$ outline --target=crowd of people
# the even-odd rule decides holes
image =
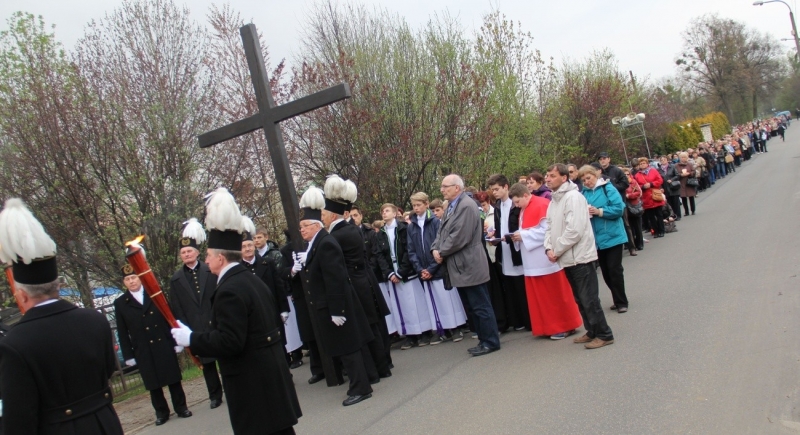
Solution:
[[[439,200],[419,191],[410,196],[411,211],[386,202],[379,210],[382,219],[369,224],[356,204],[356,185],[335,175],[328,178],[324,190],[312,187],[301,197],[299,227],[303,243],[288,242],[282,249],[269,240],[267,231],[241,215],[234,198],[223,188],[208,196],[205,229],[195,218],[188,221],[178,240],[182,265],[171,278],[169,306],[179,324],[172,329],[129,264],[121,269],[126,290],[115,302],[120,347],[127,365],[138,367],[156,413],[156,426],[167,422],[171,413],[162,388],[168,387],[177,417],[190,418],[176,355],[186,350],[201,363],[212,410],[226,399],[233,433],[290,433],[302,414],[290,371],[309,359],[312,384],[335,375],[334,385],[348,377],[347,397],[341,404],[348,407],[372,397],[372,385],[393,375],[392,345],[404,350],[464,340],[466,333],[478,341],[467,352],[476,358],[501,349],[500,334],[514,330],[559,341],[574,335],[582,325],[586,333],[571,340],[589,350],[609,346],[615,339],[599,299],[598,268],[614,302],[610,309],[620,314],[628,312],[623,263],[624,251],[636,257],[647,242],[677,231],[677,221],[697,213],[696,197],[767,148],[770,138],[783,136],[789,120],[781,117],[740,125],[729,135],[677,153],[632,160],[629,166],[615,166],[605,151],[590,165],[556,164],[520,177],[512,184],[504,174],[493,174],[485,180],[486,191],[466,186],[460,176],[452,173],[441,180]],[[29,313],[0,343],[0,389],[4,403],[3,426],[10,433],[33,433],[58,427],[78,433],[122,433],[106,382],[115,368],[110,331],[102,315],[59,301],[55,245],[21,200],[9,200],[0,216],[0,260],[12,263],[18,305]],[[91,376],[75,377],[69,390],[40,387],[65,382],[59,374],[38,366],[53,354]],[[34,345],[42,330],[64,330],[68,324],[80,331],[80,346],[74,336],[51,335],[47,347]],[[204,262],[200,260],[202,245],[207,245]]]

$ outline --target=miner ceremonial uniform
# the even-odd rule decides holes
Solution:
[[[212,274],[208,266],[197,259],[191,267],[185,264],[173,274],[170,284],[170,304],[176,319],[180,320],[194,331],[205,331],[211,329],[212,309],[212,303],[216,289],[217,276]],[[207,358],[198,357],[203,365],[203,373],[209,395],[211,409],[217,408],[222,402],[222,386],[217,369],[216,358]],[[205,240],[205,231],[202,226],[195,218],[191,218],[184,229],[183,237],[179,240],[180,250],[191,248],[199,251],[200,246]]]
[[[27,308],[21,320],[12,328],[0,342],[0,398],[3,404],[2,415],[2,434],[11,435],[115,435],[124,433],[112,403],[112,396],[108,383],[116,367],[111,328],[104,315],[93,310],[79,308],[65,301],[58,300],[58,270],[55,256],[56,245],[45,232],[41,225],[19,199],[9,199],[0,215],[0,262],[13,262],[12,270],[21,301],[29,293],[23,288],[27,285],[51,286],[52,290],[36,299],[46,298]]]

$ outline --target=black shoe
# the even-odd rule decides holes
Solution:
[[[610,310],[616,310],[619,308],[615,305],[612,305],[610,308]]]
[[[187,409],[180,412],[177,412],[176,415],[181,418],[185,418],[192,417],[193,413],[189,410]]]
[[[628,307],[626,306],[620,306],[617,311],[619,312],[617,313],[626,313],[628,311]]]
[[[488,354],[493,352],[499,350],[499,348],[495,348],[493,349],[488,347],[484,345],[480,345],[478,350],[474,351],[476,352],[471,352],[472,356],[480,356]]]
[[[214,399],[210,400],[210,409],[215,409],[219,407],[222,403],[222,400],[220,399]]]
[[[309,384],[314,384],[324,379],[325,377],[324,373],[319,373],[321,374],[312,375],[312,376],[308,381]]]
[[[372,397],[372,396],[371,392],[370,394],[362,395],[356,395],[350,396],[342,402],[343,407],[344,406],[348,406],[353,405],[370,398]]]
[[[395,368],[393,364],[391,362],[389,365],[389,369],[393,369]]]
[[[379,374],[379,377],[382,378],[387,378],[392,376],[392,375],[391,371],[387,371],[387,372]]]
[[[155,425],[158,426],[162,425],[168,421],[169,420],[169,416],[165,417],[158,417],[155,422]]]
[[[472,354],[474,352],[478,351],[481,347],[480,343],[479,345],[468,349],[468,353]]]
[[[301,360],[296,360],[291,363],[289,367],[291,368],[289,369],[295,369],[303,365],[303,361]]]

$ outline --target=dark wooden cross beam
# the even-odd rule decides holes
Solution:
[[[259,110],[257,114],[199,136],[199,147],[205,148],[262,128],[266,138],[283,207],[294,250],[298,252],[303,251],[303,242],[299,229],[299,207],[297,195],[287,156],[279,122],[333,103],[351,97],[349,86],[344,83],[276,107],[272,94],[255,25],[248,24],[240,28],[241,35]],[[340,375],[336,374],[332,359],[324,354],[316,322],[316,315],[311,317],[321,355],[323,368],[328,386],[335,386],[343,383]],[[313,313],[312,306],[308,309]]]

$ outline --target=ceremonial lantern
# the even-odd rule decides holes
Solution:
[[[5,271],[13,296],[17,293],[16,283],[35,285],[51,283],[58,279],[58,271],[56,259],[56,244],[45,231],[42,225],[33,215],[20,198],[11,198],[5,202],[4,210],[0,214],[0,261],[7,264]],[[17,300],[21,313],[25,311]]]
[[[140,244],[145,236],[141,235],[135,239],[126,243],[126,259],[128,263],[126,267],[130,266],[135,274],[139,277],[146,292],[151,300],[172,328],[179,328],[178,324],[172,312],[156,278],[149,265],[144,254],[144,250]],[[185,349],[197,367],[202,368],[201,362],[193,355],[187,346]]]

